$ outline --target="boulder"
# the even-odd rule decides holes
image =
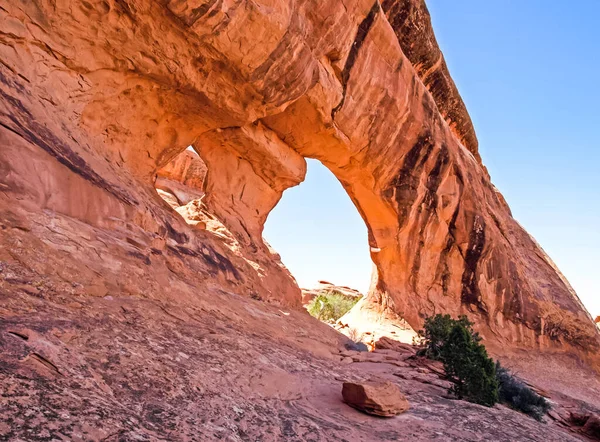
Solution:
[[[375,349],[387,349],[396,351],[400,353],[405,353],[416,354],[416,347],[412,345],[395,340],[385,336],[384,336],[375,342]]]
[[[394,416],[403,413],[409,409],[409,404],[397,385],[388,381],[383,383],[377,382],[344,382],[342,391],[342,395],[345,402],[352,407],[371,415],[386,417]]]
[[[348,350],[362,352],[367,352],[369,349],[367,345],[362,342],[353,342],[351,341],[345,344],[345,348]]]

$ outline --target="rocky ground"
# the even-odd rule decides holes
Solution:
[[[446,392],[448,385],[439,366],[415,357],[412,347],[400,344],[366,353],[345,350],[346,338],[302,311],[287,311],[260,301],[217,290],[184,300],[158,300],[117,296],[91,297],[58,292],[50,281],[42,291],[28,285],[27,273],[4,263],[0,275],[0,439],[4,440],[207,441],[372,441],[376,440],[455,441],[567,441],[581,438],[550,418],[543,424],[499,404],[491,409],[450,398]],[[343,403],[341,393],[343,381],[374,381],[390,381],[398,385],[410,403],[410,410],[392,419],[367,416]]]

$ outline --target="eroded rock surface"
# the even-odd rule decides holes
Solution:
[[[596,415],[592,415],[587,419],[585,424],[582,429],[582,432],[594,440],[600,441],[600,417]]]
[[[185,205],[196,199],[201,199],[204,195],[204,183],[206,179],[207,172],[207,168],[205,164],[195,152],[188,149],[176,156],[173,160],[157,171],[157,176],[154,185],[160,196],[174,208]]]
[[[217,290],[300,309],[301,292],[278,256],[262,239],[263,224],[284,190],[303,181],[307,157],[319,159],[342,183],[368,227],[371,255],[376,268],[366,301],[373,311],[390,312],[419,329],[425,315],[440,312],[468,314],[494,353],[508,359],[530,350],[541,359],[569,355],[598,369],[600,334],[569,284],[535,241],[517,224],[479,159],[474,131],[435,41],[425,6],[421,0],[388,1],[256,0],[217,1],[151,0],[23,1],[0,0],[0,257],[3,266],[18,265],[35,275],[35,285],[5,273],[3,315],[25,320],[23,296],[41,297],[42,306],[64,298],[67,312],[76,312],[75,297],[127,297],[157,301],[183,296],[192,305]],[[171,204],[207,226],[191,225],[162,200],[155,189],[158,174],[192,144],[208,170],[203,178],[176,167],[166,179],[190,188],[202,181],[202,204],[172,192]],[[33,355],[26,364],[50,366]],[[62,289],[48,292],[47,280]]]
[[[479,160],[478,143],[473,125],[464,103],[448,70],[444,57],[439,48],[434,34],[429,13],[424,1],[388,0],[382,0],[381,6],[390,24],[393,28],[404,55],[409,59],[420,79],[427,88],[434,99],[439,111],[461,143]]]
[[[343,351],[341,337],[330,328],[300,311],[287,311],[266,303],[219,290],[198,292],[184,286],[172,299],[142,299],[129,296],[94,297],[70,294],[82,289],[57,278],[41,277],[18,265],[3,265],[0,280],[0,440],[95,440],[210,441],[234,440],[251,441],[371,441],[412,440],[510,441],[523,440],[561,442],[579,440],[580,433],[573,433],[554,422],[542,423],[500,405],[491,409],[446,397],[448,383],[435,371],[421,364],[410,351],[377,350],[371,353]],[[385,420],[358,412],[344,403],[341,393],[343,381],[360,383],[372,381],[397,385],[410,403],[410,409],[395,418]]]

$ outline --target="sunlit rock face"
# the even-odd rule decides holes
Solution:
[[[206,179],[207,171],[206,165],[194,150],[187,149],[179,154],[167,164],[158,170],[154,185],[160,195],[174,208],[188,204],[191,200],[201,199],[204,195],[204,183]]]
[[[175,296],[178,287],[217,287],[224,291],[299,307],[300,290],[277,256],[262,240],[263,223],[285,189],[303,181],[308,157],[318,159],[338,177],[366,223],[376,270],[367,300],[374,306],[400,314],[417,329],[426,315],[438,312],[469,315],[489,343],[506,353],[519,347],[561,349],[595,361],[600,339],[596,327],[568,283],[535,241],[519,226],[480,161],[473,126],[437,46],[424,2],[419,0],[389,1],[258,0],[64,1],[1,1],[0,70],[0,207],[5,227],[1,238],[5,252],[36,263],[37,272],[50,275],[65,269],[39,265],[40,255],[52,260],[61,249],[74,269],[86,267],[81,277],[100,294],[115,291],[150,297]],[[208,170],[201,180],[205,207],[235,237],[233,241],[189,225],[155,193],[156,173],[192,144]],[[11,239],[10,229],[19,229],[19,243]],[[63,240],[51,240],[59,229]],[[64,243],[79,238],[76,246]]]

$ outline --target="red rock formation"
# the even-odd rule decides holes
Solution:
[[[420,1],[390,0],[382,0],[381,5],[383,10],[398,39],[399,43],[404,54],[410,61],[417,74],[432,96],[440,112],[453,132],[464,146],[480,161],[477,138],[469,115],[449,72],[443,56],[437,44],[431,24],[429,13],[424,2]]]
[[[191,285],[199,293],[210,287],[299,307],[301,291],[261,237],[263,223],[285,189],[302,181],[305,171],[304,157],[317,158],[339,178],[367,225],[375,273],[368,300],[374,307],[399,313],[417,329],[426,315],[436,312],[467,313],[496,352],[507,354],[522,348],[570,352],[597,365],[600,334],[572,289],[544,252],[513,218],[503,198],[492,185],[478,157],[475,134],[463,104],[442,60],[423,0],[371,1],[269,0],[222,2],[200,0],[122,1],[111,0],[18,2],[2,0],[0,47],[0,206],[4,229],[0,234],[5,253],[48,276],[77,274],[87,293],[116,293],[164,299]],[[228,243],[215,234],[188,226],[157,197],[154,187],[155,174],[192,144],[208,168],[204,185],[206,207],[236,238]],[[67,253],[72,261],[59,266],[56,256]]]
[[[195,152],[187,149],[176,156],[173,160],[157,171],[157,177],[154,184],[157,190],[162,197],[173,206],[177,207],[188,204],[192,200],[201,198],[204,194],[204,184],[206,177],[207,169],[205,164]],[[169,195],[165,196],[163,192],[170,194],[175,201],[169,200]]]
[[[585,434],[594,440],[599,441],[600,439],[600,417],[595,415],[589,417],[584,425],[582,430],[584,434]]]
[[[187,149],[178,155],[169,163],[157,171],[157,177],[178,182],[184,185],[202,191],[207,172],[207,168],[205,164],[195,152]]]

